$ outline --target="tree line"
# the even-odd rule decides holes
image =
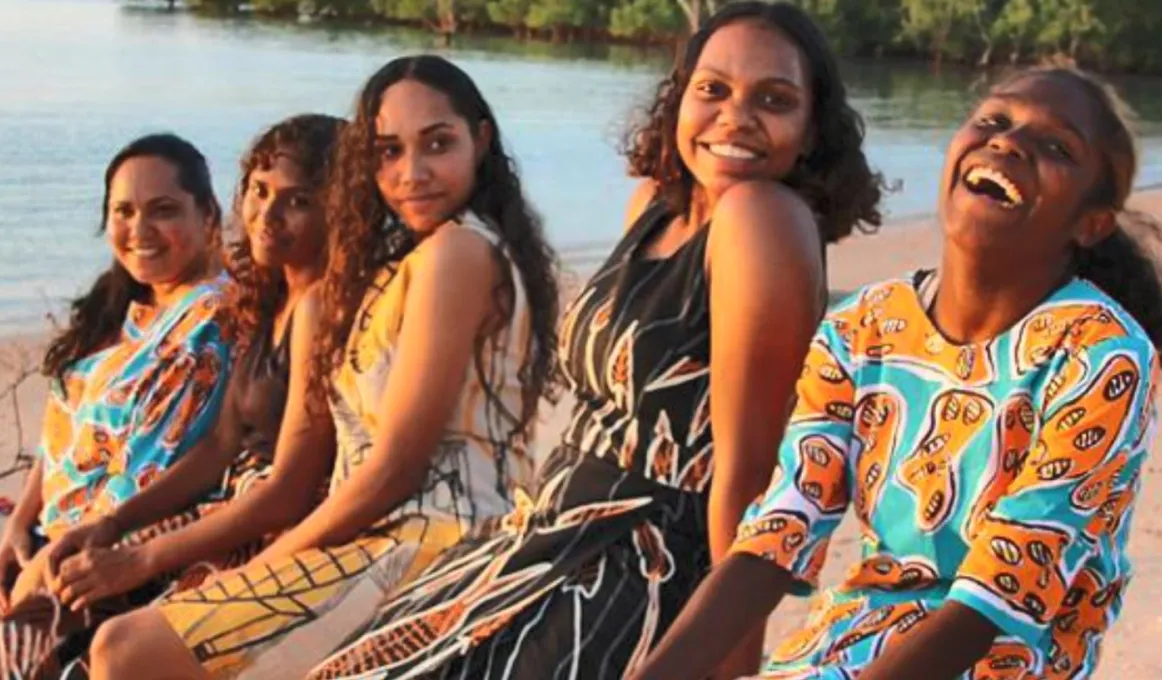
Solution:
[[[793,0],[816,18],[840,53],[849,56],[915,56],[980,65],[1036,61],[1048,57],[1068,57],[1085,66],[1108,71],[1162,72],[1162,0]],[[262,15],[424,26],[447,37],[466,31],[506,31],[523,38],[541,38],[559,41],[608,40],[642,43],[671,42],[684,36],[705,16],[731,0],[185,0],[193,10],[218,13],[249,12]]]

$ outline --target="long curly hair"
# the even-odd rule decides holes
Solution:
[[[256,170],[270,170],[279,156],[289,159],[305,177],[308,188],[322,201],[334,146],[345,121],[340,118],[318,114],[303,114],[286,119],[265,130],[256,137],[240,161],[240,176],[234,195],[230,221],[237,238],[226,247],[226,267],[233,281],[230,300],[232,312],[242,330],[251,331],[272,322],[288,293],[282,268],[263,267],[253,260],[249,235],[243,223],[242,205],[249,188],[251,174]],[[321,263],[326,253],[319,253]]]
[[[326,395],[326,381],[343,361],[343,350],[363,296],[378,271],[387,263],[400,259],[414,246],[414,236],[389,209],[374,182],[379,160],[374,150],[375,122],[384,92],[393,84],[409,78],[443,93],[474,135],[486,122],[494,133],[476,173],[474,189],[465,206],[494,228],[523,280],[530,310],[531,331],[519,377],[522,387],[522,413],[512,415],[515,433],[523,433],[536,414],[540,398],[554,399],[558,380],[555,367],[556,323],[559,307],[556,256],[544,238],[541,221],[524,198],[516,165],[503,147],[500,127],[492,110],[470,77],[454,64],[436,55],[419,55],[393,59],[369,78],[357,100],[354,121],[340,134],[335,165],[329,184],[327,217],[330,228],[329,261],[323,281],[323,324],[317,339],[311,375],[311,392],[317,400]],[[477,338],[475,363],[479,372],[484,338]],[[497,292],[499,297],[511,291],[511,282],[505,280]],[[499,408],[494,395],[487,396]]]
[[[41,368],[43,374],[54,379],[63,388],[67,371],[78,361],[116,340],[124,323],[131,303],[148,301],[151,288],[137,281],[115,258],[109,268],[99,275],[90,290],[71,302],[68,324],[49,344]],[[221,208],[214,193],[209,167],[203,154],[190,142],[172,133],[160,133],[140,137],[119,150],[106,167],[98,236],[106,232],[109,212],[109,193],[114,176],[125,162],[138,157],[155,157],[166,161],[176,169],[179,187],[193,197],[196,206],[211,217],[209,240],[213,263],[217,262],[216,251],[221,238]]]
[[[820,29],[805,12],[791,4],[750,1],[728,4],[710,18],[686,42],[668,76],[658,85],[655,97],[638,122],[629,129],[622,146],[633,176],[652,179],[658,185],[658,194],[676,214],[688,214],[695,180],[679,154],[676,136],[681,101],[700,56],[711,36],[720,28],[738,21],[754,21],[774,28],[794,42],[806,58],[811,81],[814,142],[809,153],[783,181],[801,195],[814,210],[824,242],[833,243],[849,235],[857,225],[864,232],[874,232],[883,221],[878,206],[885,187],[882,176],[871,170],[863,150],[865,130],[863,119],[849,103],[836,58]]]
[[[1068,65],[1049,64],[1017,71],[998,83],[991,91],[1003,90],[1020,80],[1037,76],[1061,79],[1079,88],[1093,103],[1096,116],[1095,145],[1101,156],[1103,173],[1088,199],[1086,206],[1111,209],[1117,212],[1117,227],[1110,236],[1090,248],[1077,248],[1074,257],[1075,274],[1097,285],[1119,303],[1143,328],[1155,347],[1162,348],[1162,283],[1158,267],[1146,252],[1144,242],[1162,243],[1162,225],[1148,215],[1127,209],[1126,203],[1132,191],[1139,163],[1139,151],[1136,141],[1136,114],[1111,85],[1093,75]]]

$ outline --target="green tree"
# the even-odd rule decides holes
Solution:
[[[608,5],[604,0],[531,0],[526,22],[530,28],[549,30],[555,42],[576,33],[577,29],[596,28],[603,28],[607,25]]]
[[[526,20],[528,16],[531,0],[490,0],[487,4],[487,12],[489,19],[493,22],[510,28],[517,32],[521,31],[526,25]]]
[[[925,51],[937,62],[946,57],[963,59],[968,56],[977,33],[975,25],[985,0],[901,0],[901,38],[912,43],[920,50]]]
[[[300,4],[299,0],[252,0],[251,4],[255,13],[273,16],[293,17],[299,15],[300,9]]]
[[[680,34],[688,25],[685,16],[673,0],[628,0],[613,8],[610,13],[610,32],[616,36],[633,38]]]

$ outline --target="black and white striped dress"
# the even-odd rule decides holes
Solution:
[[[516,511],[450,550],[382,608],[374,623],[314,670],[311,678],[489,678],[494,679],[617,678],[646,658],[710,566],[706,513],[713,457],[709,399],[709,301],[704,262],[708,229],[702,229],[667,259],[644,259],[641,246],[669,222],[661,204],[648,208],[566,312],[560,331],[560,360],[577,405],[562,440],[539,473],[537,497],[519,499]]]

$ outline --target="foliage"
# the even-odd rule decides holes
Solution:
[[[1085,66],[1097,69],[1162,72],[1162,0],[789,0],[814,15],[838,52],[850,56],[895,54],[980,64],[1035,61],[1052,56],[1066,56]],[[614,38],[636,41],[680,38],[708,14],[731,0],[187,0],[188,7],[204,13],[229,14],[245,11],[282,16],[347,17],[377,17],[388,21],[418,24],[449,35],[464,27],[507,29],[521,35],[549,35],[555,38]]]

